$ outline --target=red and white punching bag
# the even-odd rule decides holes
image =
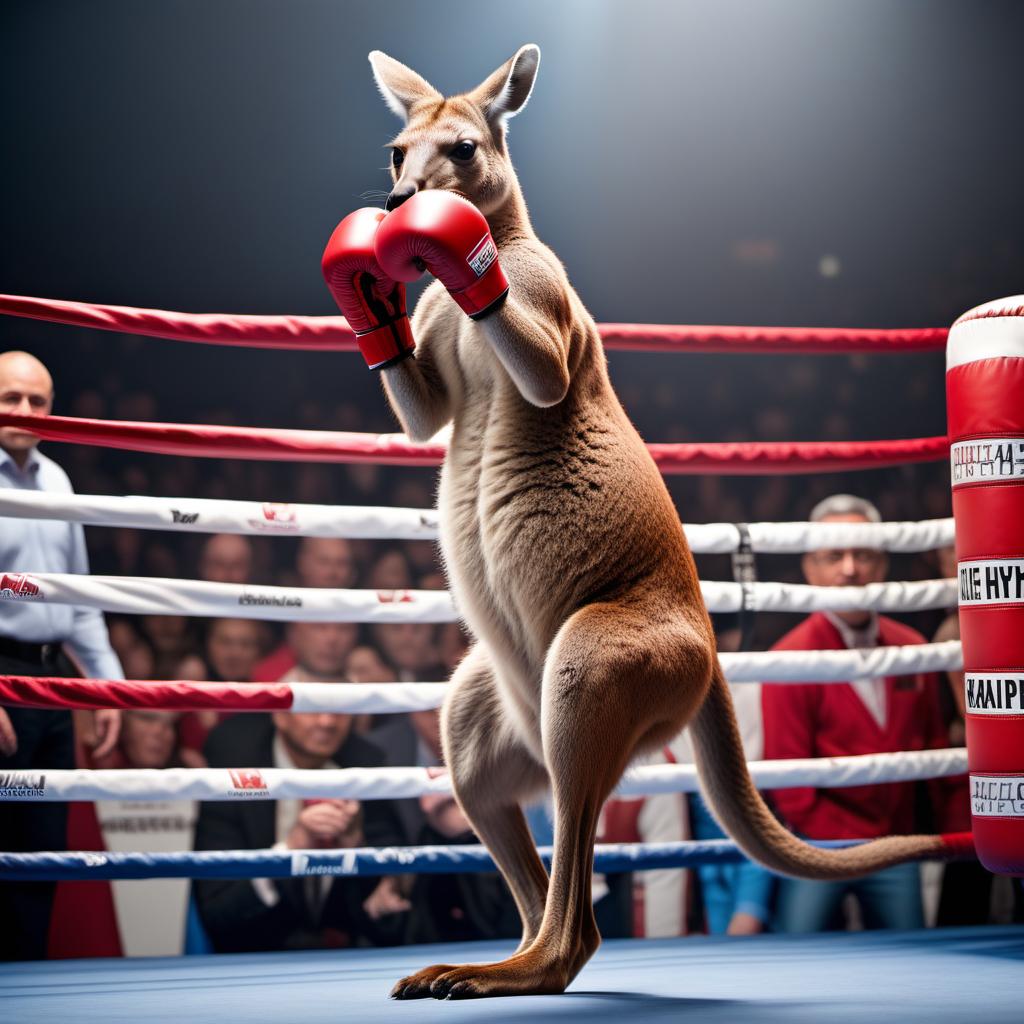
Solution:
[[[965,670],[966,723],[973,834],[977,853],[984,866],[993,872],[1024,876],[1024,295],[980,305],[961,316],[949,331],[947,347],[947,402],[959,586],[959,615]]]

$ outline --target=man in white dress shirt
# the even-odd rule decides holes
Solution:
[[[109,640],[102,614],[95,610],[18,599],[18,590],[6,585],[34,572],[89,573],[83,527],[59,521],[0,518],[0,622],[0,673],[15,675],[85,675],[101,678],[123,678],[123,672]],[[74,741],[70,711],[0,708],[0,771],[74,768]],[[54,883],[0,883],[0,959],[27,959],[45,956]],[[67,476],[55,462],[37,451],[37,436],[18,428],[0,427],[0,487],[69,493],[72,489]],[[6,850],[64,850],[67,812],[65,804],[0,802],[0,845]],[[53,404],[53,382],[43,363],[26,352],[11,351],[0,354],[0,412],[47,416]],[[95,711],[84,739],[101,756],[115,745],[121,720],[118,711]]]

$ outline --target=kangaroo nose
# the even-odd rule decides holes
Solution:
[[[392,211],[401,205],[415,194],[419,190],[415,187],[401,192],[392,191],[388,197],[385,207],[387,211]]]

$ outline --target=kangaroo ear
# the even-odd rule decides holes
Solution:
[[[411,108],[419,101],[442,98],[440,93],[418,74],[401,63],[382,52],[376,50],[369,53],[368,57],[377,86],[390,110],[404,121],[408,121]]]
[[[503,124],[506,119],[518,113],[525,107],[533,88],[540,62],[540,48],[534,44],[527,44],[467,96],[483,110],[487,120],[493,124]]]

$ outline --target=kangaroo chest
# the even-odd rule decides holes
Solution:
[[[493,644],[499,638],[532,659],[542,659],[558,627],[614,569],[620,558],[616,525],[618,498],[624,491],[617,481],[616,459],[607,451],[608,433],[586,418],[550,410],[524,409],[518,397],[494,392],[487,402],[467,404],[457,418],[439,492],[442,544],[454,596],[473,631]]]

